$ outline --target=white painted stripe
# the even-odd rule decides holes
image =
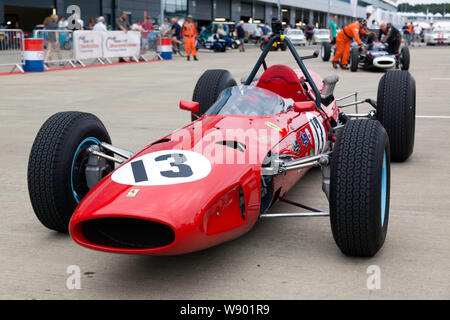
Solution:
[[[450,116],[433,116],[421,115],[417,115],[416,118],[423,118],[438,119],[450,119]]]
[[[171,45],[167,46],[163,45],[162,46],[158,46],[157,50],[159,51],[157,52],[172,52],[172,47]]]
[[[24,60],[44,60],[44,55],[43,51],[24,51]]]
[[[450,81],[450,78],[431,78],[432,81]]]

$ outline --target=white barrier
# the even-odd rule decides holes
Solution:
[[[108,31],[103,33],[103,58],[109,61],[109,58],[132,57],[135,61],[139,61],[135,58],[140,56],[140,33],[135,31],[128,31],[127,33],[120,31]]]
[[[74,59],[77,60],[92,59],[96,59],[102,63],[104,63],[99,59],[103,57],[103,32],[91,31],[75,31],[73,34],[73,41]]]

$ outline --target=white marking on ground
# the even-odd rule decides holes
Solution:
[[[450,78],[431,78],[432,81],[450,81]]]
[[[423,118],[438,119],[450,119],[450,116],[441,116],[425,115],[417,115],[416,118]]]

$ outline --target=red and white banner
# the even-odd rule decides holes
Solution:
[[[74,59],[78,60],[89,59],[101,58],[103,56],[102,41],[102,36],[104,32],[90,31],[75,31],[73,34],[73,45]]]
[[[129,31],[126,33],[122,31],[108,31],[103,33],[103,58],[122,57],[129,57],[134,56],[136,57],[140,55],[140,33],[135,31]]]

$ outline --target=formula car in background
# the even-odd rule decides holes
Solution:
[[[373,43],[369,45],[365,45],[367,50],[363,52],[355,41],[351,44],[349,64],[351,72],[356,72],[358,68],[369,69],[376,69],[381,70],[394,69],[409,70],[410,62],[410,55],[409,48],[405,46],[401,48],[399,55],[391,54],[387,51],[385,43]],[[328,43],[323,43],[321,47],[321,57],[323,61],[329,61],[332,56],[332,46]]]
[[[302,30],[300,29],[287,29],[284,31],[284,35],[288,37],[294,45],[299,45],[306,46],[306,39],[304,34]]]
[[[415,81],[407,71],[389,71],[380,80],[377,100],[367,99],[341,103],[355,94],[336,99],[333,91],[339,79],[335,74],[324,78],[306,68],[304,61],[318,56],[318,51],[309,56],[300,57],[289,39],[277,33],[270,40],[243,86],[239,86],[227,70],[207,70],[200,78],[195,87],[192,101],[180,101],[180,108],[191,112],[192,123],[150,144],[136,153],[112,145],[109,134],[100,120],[92,114],[80,112],[60,112],[50,117],[39,130],[30,153],[28,169],[28,189],[34,212],[43,225],[50,229],[69,233],[76,243],[89,248],[108,252],[151,255],[176,255],[201,250],[241,236],[250,230],[260,219],[281,217],[330,216],[332,234],[337,245],[344,254],[352,256],[374,256],[383,245],[388,229],[390,195],[390,161],[405,161],[413,152],[415,124]],[[298,203],[309,199],[288,199],[289,191],[314,166],[322,169],[322,188],[329,201],[329,213]],[[265,58],[276,41],[286,43],[298,66],[296,71],[285,65],[267,66]],[[271,213],[270,208],[276,201],[284,201],[309,212]],[[343,108],[368,103],[374,108],[366,113],[345,113]],[[264,70],[259,79],[257,75],[262,66]]]
[[[450,43],[450,30],[447,30],[443,29],[441,30],[437,30],[429,31],[424,33],[424,42],[428,45],[449,45]]]

